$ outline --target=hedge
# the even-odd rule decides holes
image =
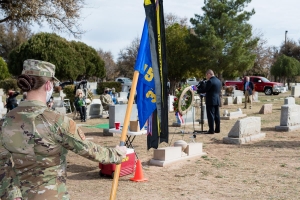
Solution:
[[[75,92],[74,94],[75,86],[76,85],[67,85],[69,86],[65,86],[63,90],[63,91],[66,95],[66,99],[69,99],[71,104],[72,105],[73,105],[75,97]]]

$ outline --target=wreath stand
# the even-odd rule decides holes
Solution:
[[[193,130],[194,128],[193,135],[193,142],[196,137],[196,134],[194,133],[201,133],[208,132],[203,130],[204,118],[204,112],[202,108],[203,106],[203,96],[204,98],[205,94],[200,94],[200,107],[201,111],[200,118],[201,118],[199,123],[201,123],[201,130],[195,130],[195,124],[194,126],[195,118],[195,113],[194,115],[195,109],[195,105],[193,105],[194,100],[194,94],[190,87],[189,86],[185,88],[184,88],[179,96],[178,105],[178,112],[182,115],[186,114],[192,107],[193,106],[194,106],[192,117],[193,117]],[[186,106],[187,101],[186,103],[187,95],[189,100],[190,101],[188,106]]]
[[[196,137],[195,133],[201,133],[208,132],[203,130],[204,118],[203,103],[203,96],[204,98],[205,94],[200,94],[200,107],[201,111],[200,118],[200,122],[198,123],[201,123],[201,130],[197,131],[199,130],[195,130],[194,125],[194,113],[193,116],[193,123],[194,133],[193,131],[194,135],[193,135],[195,139]]]

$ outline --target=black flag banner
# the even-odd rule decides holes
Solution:
[[[146,15],[146,19],[148,23],[149,34],[150,46],[152,65],[155,83],[156,105],[156,109],[153,113],[150,120],[148,120],[151,132],[147,137],[147,148],[158,148],[158,144],[162,142],[168,143],[169,128],[168,127],[168,107],[167,80],[167,70],[166,55],[165,32],[164,18],[163,7],[163,0],[145,0],[144,3],[145,11]]]

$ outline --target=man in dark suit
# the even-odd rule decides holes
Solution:
[[[244,83],[244,87],[243,85],[245,97],[245,105],[244,109],[248,108],[247,107],[247,103],[249,100],[250,105],[249,107],[251,110],[252,104],[252,96],[254,87],[252,82],[251,82],[249,77],[247,76],[243,79],[245,80]]]
[[[206,93],[206,101],[205,99],[206,104],[206,108],[208,121],[209,129],[205,134],[209,134],[220,133],[220,114],[219,107],[221,103],[220,100],[221,85],[221,81],[217,78],[214,76],[214,72],[213,71],[209,69],[206,73],[206,79],[208,80],[204,89],[198,89],[197,93]],[[215,130],[214,127],[214,122],[216,125]]]

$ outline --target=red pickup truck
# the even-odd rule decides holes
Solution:
[[[258,92],[263,92],[267,95],[273,95],[271,94],[277,95],[280,93],[283,86],[283,84],[282,83],[274,82],[269,81],[267,78],[259,76],[248,76],[250,77],[250,81],[254,84],[254,90]],[[236,88],[234,89],[243,90],[244,81],[225,81],[224,85],[227,86],[233,86]]]

